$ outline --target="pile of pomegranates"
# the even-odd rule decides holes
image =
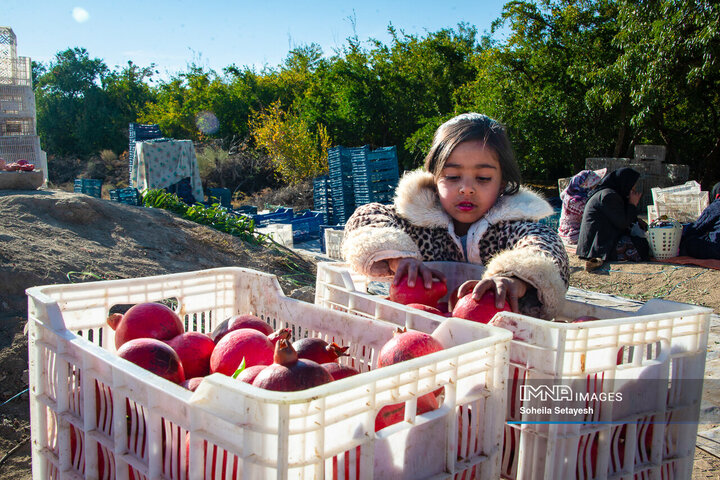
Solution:
[[[5,160],[0,158],[0,171],[32,171],[35,169],[35,165],[30,163],[23,159],[21,159],[16,162],[6,163]]]
[[[168,380],[194,391],[206,375],[220,373],[263,389],[286,392],[303,390],[359,374],[358,370],[349,365],[339,363],[339,359],[347,354],[348,347],[314,337],[303,338],[291,343],[291,330],[284,328],[274,331],[266,322],[254,315],[245,314],[231,317],[220,323],[210,335],[198,332],[185,332],[182,320],[171,308],[159,303],[143,303],[132,306],[125,314],[110,314],[107,324],[115,330],[115,343],[118,355]],[[429,334],[403,328],[396,331],[394,336],[379,351],[377,368],[381,368],[442,350],[442,345]],[[376,416],[375,431],[404,420],[405,402],[384,406]],[[444,391],[442,387],[433,392],[420,396],[417,401],[417,413],[422,414],[438,408]]]

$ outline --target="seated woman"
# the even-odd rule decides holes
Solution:
[[[638,222],[638,204],[642,194],[636,190],[636,185],[640,177],[640,173],[630,168],[620,168],[604,177],[586,204],[582,219],[576,252],[579,258],[586,259],[586,270],[590,271],[600,267],[606,260],[625,260],[638,261],[649,258],[649,244],[644,237],[631,235],[630,230],[634,223]]]
[[[558,229],[558,234],[566,245],[577,245],[580,227],[585,206],[592,191],[600,182],[605,173],[606,168],[598,171],[588,170],[583,170],[571,178],[569,184],[560,194],[560,198],[562,202],[562,207]]]
[[[680,255],[689,256],[701,259],[720,259],[720,181],[712,189],[710,197],[711,204],[706,208],[695,222],[684,227],[681,240],[680,249]]]

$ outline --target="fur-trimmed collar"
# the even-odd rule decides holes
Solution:
[[[432,174],[421,169],[406,173],[400,180],[395,195],[394,203],[398,214],[417,226],[434,228],[445,227],[452,223],[451,218],[441,206]],[[493,224],[502,221],[525,220],[537,221],[552,214],[554,210],[551,205],[537,193],[526,187],[521,187],[519,192],[514,195],[503,195],[484,217],[489,223]]]

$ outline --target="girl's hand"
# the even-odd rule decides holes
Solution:
[[[433,277],[437,278],[442,281],[446,281],[445,276],[439,271],[431,269],[423,264],[421,261],[413,258],[404,258],[400,259],[391,259],[387,261],[390,268],[394,273],[393,284],[397,285],[407,275],[407,282],[408,286],[413,287],[419,274],[423,282],[426,289],[430,289],[432,286]]]
[[[506,300],[509,304],[512,311],[517,313],[519,310],[518,300],[525,295],[528,287],[527,283],[515,277],[497,276],[493,276],[480,281],[474,280],[469,280],[462,284],[458,290],[458,299],[472,292],[474,300],[479,301],[487,291],[494,291],[496,299],[496,308],[502,308]]]

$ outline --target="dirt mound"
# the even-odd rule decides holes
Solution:
[[[25,289],[34,286],[106,279],[132,278],[229,266],[252,268],[276,274],[286,295],[312,302],[314,297],[315,266],[312,261],[287,250],[252,245],[232,236],[181,218],[164,210],[130,206],[79,194],[57,191],[0,191],[0,405],[27,388],[27,340],[23,332],[26,319],[27,300]],[[29,411],[26,393],[0,408],[0,458],[15,446],[20,446],[0,467],[0,476],[4,479],[30,479],[30,443],[24,440],[29,436]]]

